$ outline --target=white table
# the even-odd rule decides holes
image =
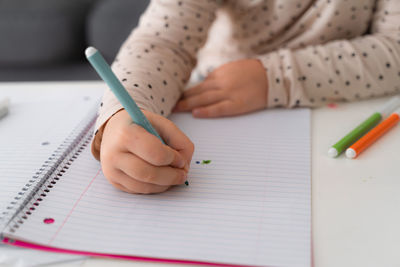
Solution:
[[[339,104],[337,109],[322,108],[313,111],[312,148],[312,187],[314,262],[316,266],[400,266],[399,246],[400,242],[400,149],[400,128],[396,127],[389,132],[355,160],[350,160],[343,157],[336,159],[328,158],[326,154],[328,148],[340,138],[349,130],[368,116],[388,98],[384,98],[354,103]]]
[[[349,160],[342,156],[336,159],[332,159],[327,156],[327,149],[357,124],[371,114],[375,109],[388,98],[377,99],[353,103],[339,103],[336,108],[325,107],[313,110],[312,115],[312,206],[313,252],[314,266],[318,267],[391,266],[400,266],[399,251],[400,243],[400,127],[396,127],[355,160]],[[104,88],[104,84],[97,82],[84,82],[80,83],[8,83],[0,84],[0,90],[16,87],[29,87],[33,90],[40,88],[42,93],[50,93],[58,88],[69,88],[73,90],[85,90],[96,93]],[[81,266],[87,267],[96,266],[169,266],[164,264],[102,259],[86,259]],[[56,266],[71,266],[68,264],[57,264]]]

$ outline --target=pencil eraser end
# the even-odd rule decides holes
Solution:
[[[97,51],[97,49],[93,47],[89,46],[91,47],[86,48],[85,53],[86,57],[88,58],[95,54]]]
[[[335,148],[331,147],[328,151],[328,155],[333,158],[338,156],[338,152]]]
[[[350,148],[349,147],[346,151],[346,156],[347,158],[351,158],[352,159],[356,157],[356,153],[354,149]]]

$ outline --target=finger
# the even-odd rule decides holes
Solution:
[[[120,149],[124,149],[131,153],[136,155],[145,161],[155,166],[166,166],[170,165],[175,166],[179,168],[183,168],[186,164],[186,160],[175,150],[169,146],[164,144],[155,136],[146,131],[145,129],[138,125],[135,124],[130,126],[127,130],[123,132],[123,142],[124,146]],[[165,119],[161,117],[161,115],[160,118]]]
[[[160,134],[164,141],[173,149],[178,152],[186,160],[186,164],[185,168],[189,169],[188,168],[194,151],[194,145],[188,137],[172,122],[165,118],[160,116],[163,121],[162,123],[153,123],[153,125]],[[152,122],[155,116],[159,115],[151,114],[148,119]],[[171,166],[180,168],[175,162],[171,164]]]
[[[176,111],[190,111],[194,109],[195,108],[201,107],[206,105],[210,105],[220,101],[226,97],[221,91],[217,90],[210,90],[205,92],[185,98],[181,100],[180,100],[176,106]]]
[[[196,95],[200,94],[209,90],[213,90],[217,88],[215,86],[211,79],[207,79],[202,82],[186,90],[183,94],[183,98],[185,98]]]
[[[175,168],[169,166],[165,166],[157,167],[150,164],[146,162],[140,158],[130,153],[123,153],[120,157],[115,167],[119,169],[129,176],[136,180],[141,182],[167,186],[171,185],[175,185],[182,184],[186,181],[187,177],[186,173],[183,169]]]
[[[226,116],[233,115],[237,114],[238,112],[235,108],[233,102],[229,100],[223,100],[223,101],[207,106],[194,109],[192,112],[192,116],[199,118],[210,118]]]
[[[122,190],[126,192],[143,194],[160,193],[165,191],[170,187],[168,186],[164,186],[146,183],[139,181],[136,180],[130,177],[125,173],[123,171],[117,170],[115,172],[115,178],[109,180],[113,185]]]
[[[125,174],[125,173],[118,169],[110,167],[111,168],[103,168],[103,171],[107,179],[112,185],[121,190],[130,193],[151,193],[162,192],[168,189],[168,186],[164,186],[152,185],[151,184],[145,185],[145,183],[137,182],[130,183],[128,180],[134,180]]]
[[[125,192],[135,194],[139,194],[138,192],[131,190],[121,185],[121,184],[110,181],[108,182],[118,189]]]

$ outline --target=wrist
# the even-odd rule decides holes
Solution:
[[[257,62],[258,66],[258,72],[259,74],[261,87],[264,93],[264,103],[263,108],[267,108],[268,106],[268,101],[269,85],[267,72],[268,72],[267,68],[263,65],[262,61],[258,59],[253,59]]]
[[[112,115],[101,125],[95,130],[91,145],[91,151],[93,156],[98,160],[100,160],[100,154],[101,146],[103,135],[105,128],[110,120],[118,113],[124,109],[122,108],[117,111]]]

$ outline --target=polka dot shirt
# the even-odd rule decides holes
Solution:
[[[254,0],[153,0],[141,18],[138,27],[134,29],[122,46],[112,66],[122,83],[140,107],[162,115],[168,116],[179,98],[193,71],[200,77],[204,77],[215,68],[227,62],[244,58],[258,58],[265,68],[269,83],[268,94],[268,107],[295,107],[300,106],[315,107],[331,101],[348,101],[398,93],[400,89],[400,0]],[[96,125],[96,134],[92,147],[93,154],[98,158],[103,124],[122,107],[111,92],[107,90],[104,95]]]

